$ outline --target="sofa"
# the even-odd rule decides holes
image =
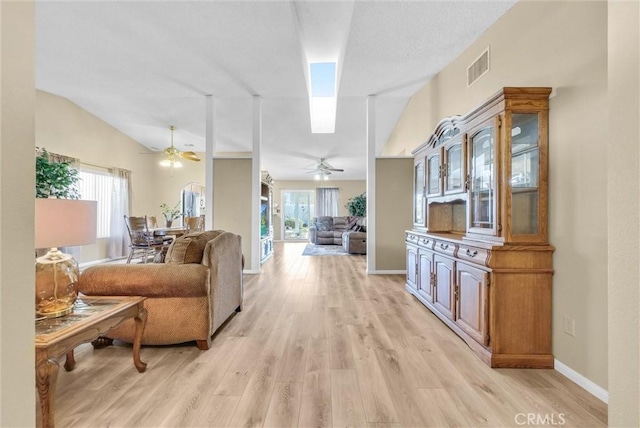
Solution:
[[[366,234],[365,217],[353,216],[321,216],[319,217],[314,217],[309,228],[310,241],[314,244],[319,245],[341,245],[344,251],[354,254],[366,254]]]
[[[86,295],[117,296],[134,295],[147,297],[144,303],[147,313],[147,322],[142,338],[142,345],[164,345],[195,341],[199,349],[210,349],[213,334],[232,314],[242,309],[243,289],[242,277],[243,259],[241,247],[241,237],[229,232],[217,230],[191,233],[178,237],[168,249],[163,263],[98,265],[87,268],[80,274],[78,291]],[[135,331],[134,320],[127,320],[108,332],[106,338],[110,340],[116,339],[132,343]]]

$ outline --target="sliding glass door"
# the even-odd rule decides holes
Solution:
[[[313,190],[282,190],[282,223],[283,237],[284,241],[290,241],[309,240],[309,235],[308,229],[315,211],[314,201],[315,197]]]

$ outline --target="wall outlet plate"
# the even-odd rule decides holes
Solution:
[[[575,336],[575,319],[565,315],[564,317],[563,315],[563,332],[571,336]]]

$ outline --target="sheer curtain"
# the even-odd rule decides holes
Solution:
[[[340,200],[339,188],[316,188],[316,214],[318,217],[323,216],[338,216]]]
[[[124,219],[124,215],[129,215],[131,195],[131,171],[117,168],[111,168],[112,182],[111,207],[109,249],[108,256],[113,259],[125,256],[128,252],[129,238]]]

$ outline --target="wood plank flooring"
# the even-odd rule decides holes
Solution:
[[[244,310],[232,318],[214,338],[211,350],[199,351],[194,344],[142,348],[141,357],[148,365],[147,373],[139,374],[132,365],[131,346],[120,343],[98,351],[85,344],[76,349],[77,367],[73,372],[59,372],[55,407],[57,427],[477,427],[520,426],[529,413],[535,415],[538,426],[557,426],[560,420],[573,427],[599,427],[607,424],[607,406],[553,370],[490,369],[483,364],[455,334],[405,291],[403,275],[366,275],[364,256],[301,256],[305,244],[276,243],[274,258],[265,264],[261,275],[246,276]]]

